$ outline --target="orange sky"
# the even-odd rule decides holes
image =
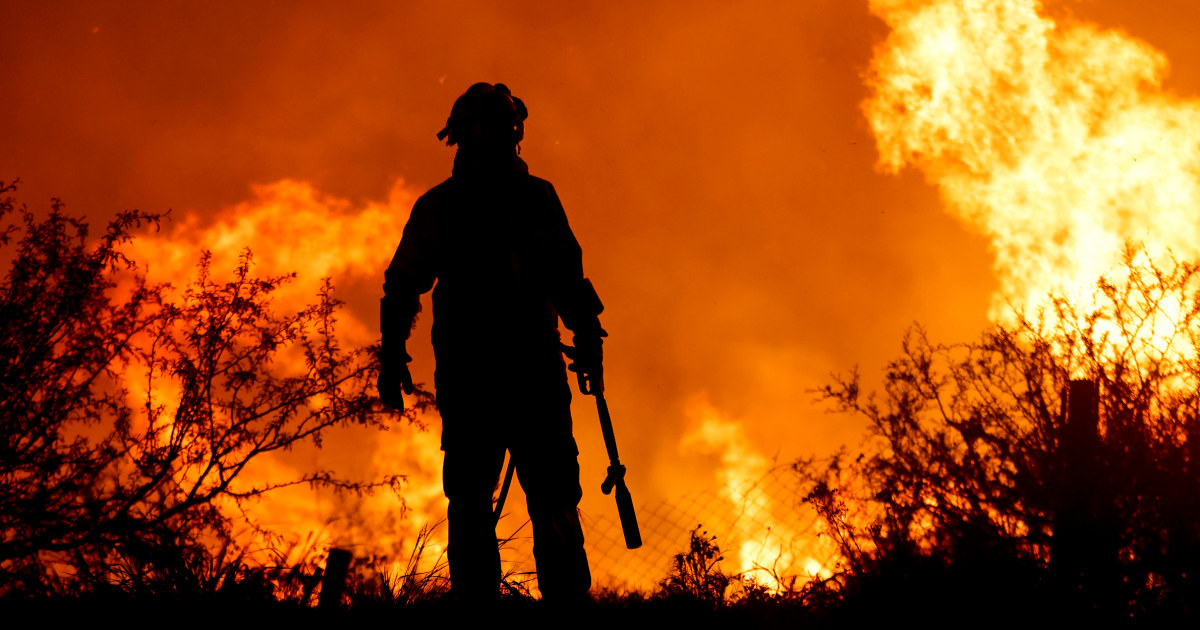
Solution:
[[[204,2],[160,3],[74,2],[0,4],[0,182],[21,177],[20,199],[38,208],[53,195],[97,221],[127,207],[210,217],[253,196],[249,186],[293,178],[353,204],[385,199],[398,177],[416,194],[448,177],[453,151],[435,140],[455,98],[473,81],[506,82],[530,107],[522,150],[534,173],[555,183],[585,254],[585,266],[606,304],[608,390],[636,499],[647,501],[706,486],[713,459],[680,450],[690,405],[701,396],[726,417],[742,422],[755,449],[784,461],[859,440],[860,422],[826,414],[806,390],[857,364],[870,377],[899,349],[900,334],[913,321],[922,322],[936,340],[969,339],[985,324],[994,281],[986,242],[944,212],[937,192],[912,170],[896,177],[877,172],[875,141],[862,113],[864,70],[887,28],[856,0],[806,0],[799,2],[352,2]],[[1190,27],[1200,8],[1185,0],[1107,1],[1055,3],[1050,10],[1121,28],[1161,49],[1171,61],[1170,91],[1200,95],[1200,45]],[[575,405],[585,476],[602,477],[603,451],[590,407]],[[333,279],[346,299],[373,324],[383,268],[376,279]],[[427,318],[412,342],[417,380],[432,381]],[[589,488],[584,507],[608,501]]]

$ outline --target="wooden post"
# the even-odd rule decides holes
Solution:
[[[339,605],[344,592],[348,571],[352,556],[350,551],[338,548],[330,548],[325,569],[321,584],[321,589],[318,601],[318,609],[333,609]]]
[[[1053,518],[1054,529],[1051,547],[1051,569],[1056,581],[1066,590],[1077,591],[1084,587],[1085,574],[1091,573],[1087,566],[1098,550],[1093,547],[1092,522],[1095,517],[1096,497],[1095,497],[1098,443],[1098,388],[1094,382],[1087,380],[1071,380],[1068,395],[1068,411],[1066,421],[1058,440],[1056,462],[1058,470],[1056,506]]]
[[[1085,380],[1072,380],[1068,396],[1068,414],[1058,445],[1058,484],[1051,551],[1051,575],[1059,588],[1075,603],[1107,617],[1120,614],[1124,607],[1120,601],[1119,537],[1114,522],[1114,506],[1110,481],[1101,461],[1102,447],[1099,430],[1099,400],[1097,383]]]

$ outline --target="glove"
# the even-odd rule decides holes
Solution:
[[[564,347],[565,354],[573,361],[568,369],[577,374],[580,391],[584,394],[600,394],[604,392],[603,375],[603,365],[602,338],[608,335],[603,329],[598,329],[598,333],[583,335],[574,335],[574,348]]]
[[[377,383],[377,388],[380,400],[386,406],[399,411],[404,411],[404,400],[401,392],[411,395],[414,391],[414,387],[411,374],[407,364],[412,359],[406,352],[402,352],[399,361],[385,359],[385,353],[380,352],[381,367]]]

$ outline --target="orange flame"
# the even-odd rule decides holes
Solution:
[[[192,277],[202,249],[212,251],[211,273],[218,278],[233,271],[244,248],[252,251],[255,276],[296,273],[296,279],[277,288],[272,294],[275,309],[282,312],[293,311],[315,302],[322,278],[332,278],[335,287],[354,282],[379,283],[417,195],[398,180],[385,201],[359,204],[320,193],[308,182],[285,180],[252,188],[253,199],[222,209],[214,220],[202,222],[196,215],[187,215],[171,230],[140,237],[129,245],[127,255],[142,264],[150,282],[172,282],[177,290]],[[343,474],[370,479],[389,474],[406,474],[403,499],[384,491],[363,497],[336,497],[301,487],[285,488],[266,495],[248,511],[255,522],[293,542],[308,539],[320,547],[334,545],[351,548],[360,556],[383,555],[402,559],[424,524],[438,521],[444,516],[440,486],[441,463],[437,434],[404,424],[385,434],[358,435],[348,429],[344,435],[326,437],[334,448],[259,457],[242,475],[242,482],[253,484],[285,481],[317,468],[332,468]],[[377,321],[348,307],[338,313],[338,338],[345,347],[366,345],[378,339]],[[128,366],[127,381],[131,396],[145,404],[145,366]],[[156,405],[180,396],[170,382],[159,378],[155,385]],[[433,540],[426,552],[432,562],[444,548],[444,541]]]

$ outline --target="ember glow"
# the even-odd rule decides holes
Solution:
[[[814,1],[673,5],[624,1],[600,3],[353,3],[332,13],[326,5],[247,3],[197,8],[182,4],[8,3],[0,6],[0,59],[7,61],[0,111],[0,180],[23,179],[19,197],[35,210],[54,195],[98,224],[118,209],[174,210],[161,232],[139,236],[129,253],[158,281],[186,284],[203,248],[212,251],[214,274],[229,273],[248,247],[258,275],[298,274],[273,295],[280,312],[311,303],[324,276],[347,304],[338,321],[341,343],[360,346],[376,341],[381,278],[416,196],[449,176],[453,152],[435,140],[455,97],[474,81],[506,82],[531,108],[522,153],[534,174],[553,181],[583,248],[585,268],[603,298],[607,393],[634,498],[648,507],[708,492],[722,511],[744,510],[749,523],[798,509],[752,485],[776,464],[858,443],[862,422],[824,413],[808,391],[855,364],[870,375],[895,353],[901,333],[915,319],[941,339],[961,339],[1054,291],[1083,292],[1116,266],[1125,240],[1141,241],[1150,257],[1200,258],[1200,103],[1184,94],[1200,93],[1200,53],[1188,28],[1198,9],[1182,3],[1152,10],[1113,0],[1068,3],[1027,0]],[[294,488],[262,500],[255,515],[266,525],[298,539],[398,557],[420,529],[444,516],[436,415],[420,427],[330,435],[323,449],[292,452],[261,462],[251,477],[275,480],[320,467],[358,478],[404,473],[403,501],[386,493],[353,500]],[[782,574],[824,576],[835,563],[800,522],[763,533],[739,525],[717,533],[732,573],[781,561]],[[644,522],[645,548],[593,560],[598,584],[652,588],[687,542],[687,522],[659,538]],[[585,521],[616,518],[612,500],[597,491],[607,463],[591,400],[577,395],[573,408],[581,458]],[[410,346],[416,381],[433,384],[427,303]],[[523,522],[520,489],[509,498],[511,531]],[[634,560],[650,567],[644,574],[626,570]]]

